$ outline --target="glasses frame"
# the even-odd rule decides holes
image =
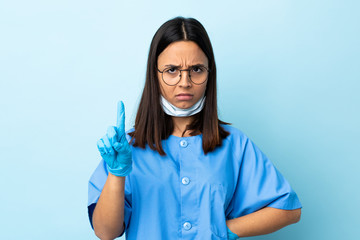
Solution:
[[[181,80],[181,72],[184,71],[188,71],[189,73],[189,78],[192,83],[196,85],[200,85],[206,82],[208,78],[208,77],[203,81],[205,82],[200,83],[196,83],[192,81],[191,77],[191,73],[189,72],[193,69],[191,68],[197,67],[196,65],[194,66],[193,66],[187,69],[177,69],[180,71],[179,80],[174,84],[169,84],[164,80],[163,75],[164,71],[168,69],[172,68],[176,68],[174,67],[170,67],[163,69],[163,71],[160,71],[157,67],[158,72],[160,72],[162,76],[162,79],[164,83],[170,86],[174,86],[178,84]],[[198,66],[198,67],[202,67],[206,69],[208,73],[211,71],[210,69],[204,66]]]

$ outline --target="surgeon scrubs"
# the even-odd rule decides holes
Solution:
[[[198,239],[227,239],[227,230],[226,221],[246,215],[265,207],[271,207],[280,209],[291,210],[302,207],[297,195],[283,176],[261,150],[241,131],[233,126],[220,125],[231,134],[225,138],[221,146],[205,155],[202,148],[202,134],[196,136],[182,137],[170,135],[168,139],[162,140],[162,145],[167,156],[162,156],[156,151],[150,149],[147,144],[145,149],[132,146],[133,170],[125,179],[124,229],[126,239],[168,240],[175,239],[189,240]],[[88,199],[88,210],[90,223],[92,227],[92,215],[108,175],[106,164],[102,159],[89,180]],[[127,134],[128,141],[132,138]],[[127,133],[131,132],[135,129],[131,129]]]

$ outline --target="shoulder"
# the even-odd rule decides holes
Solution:
[[[221,127],[226,131],[230,133],[230,134],[227,138],[231,139],[232,140],[245,140],[245,142],[248,138],[248,136],[241,130],[235,127],[230,125],[220,124]]]
[[[230,148],[231,148],[235,155],[236,154],[241,154],[245,149],[249,141],[251,141],[247,135],[241,130],[235,127],[230,125],[220,124],[221,127],[226,131],[230,133],[224,140],[224,145],[229,147]]]

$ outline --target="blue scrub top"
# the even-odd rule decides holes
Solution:
[[[189,239],[227,239],[227,231],[226,220],[246,215],[265,207],[269,207],[290,210],[302,207],[297,195],[286,180],[261,150],[241,131],[234,127],[227,125],[220,125],[231,134],[223,142],[222,146],[205,155],[202,148],[202,134],[189,137],[178,137],[171,134],[168,139],[162,141],[162,145],[167,156],[162,156],[156,151],[150,149],[148,145],[143,149],[132,146],[133,170],[125,179],[125,190],[124,219],[126,239],[146,239],[150,240]],[[88,201],[89,222],[108,175],[106,165],[103,158],[89,180]],[[128,141],[130,141],[130,136],[126,134]],[[130,129],[127,133],[134,130]]]

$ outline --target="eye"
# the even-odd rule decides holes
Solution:
[[[172,74],[177,72],[177,68],[171,67],[173,68],[169,68],[164,71],[171,74]]]
[[[198,73],[202,73],[204,71],[203,68],[195,66],[192,68],[192,70],[193,72]]]

